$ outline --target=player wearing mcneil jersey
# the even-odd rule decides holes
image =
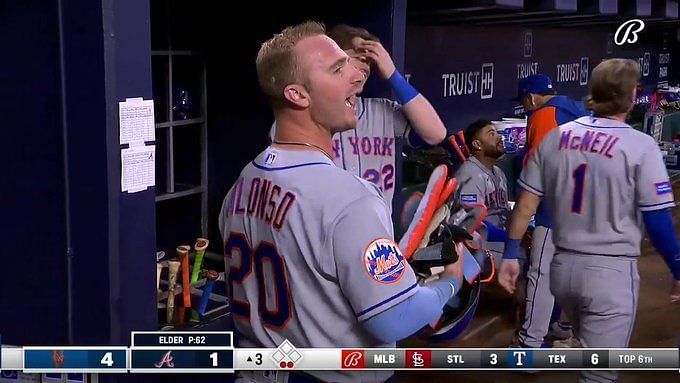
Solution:
[[[329,30],[328,35],[350,56],[350,62],[364,74],[362,88],[374,69],[380,78],[388,82],[397,102],[384,98],[357,97],[356,103],[357,123],[356,129],[335,133],[332,140],[332,157],[336,165],[375,184],[382,192],[391,208],[395,189],[399,183],[396,171],[397,146],[396,137],[404,137],[406,145],[413,147],[425,147],[439,144],[446,136],[446,129],[438,114],[426,98],[411,86],[396,68],[390,55],[380,42],[379,38],[362,28],[339,24]],[[275,126],[270,133],[270,138],[274,140]]]
[[[552,217],[553,238],[556,249],[550,272],[550,289],[573,324],[575,333],[585,348],[624,348],[628,346],[633,328],[638,299],[639,283],[637,260],[639,256],[643,221],[652,243],[668,264],[674,279],[671,289],[671,302],[680,301],[680,256],[669,209],[674,207],[673,195],[667,172],[659,149],[652,137],[631,128],[624,122],[635,100],[635,89],[640,77],[638,64],[633,60],[611,59],[602,62],[594,69],[589,83],[590,93],[587,105],[595,114],[563,125],[547,134],[535,153],[530,156],[518,182],[524,189],[513,212],[509,228],[506,253],[516,252],[519,241],[542,196],[547,203]],[[616,373],[608,371],[583,371],[581,380],[589,382],[616,381]],[[514,289],[517,272],[499,281],[508,290]]]
[[[356,127],[356,95],[364,78],[336,43],[325,35],[322,24],[309,22],[284,29],[261,46],[256,62],[259,83],[273,109],[277,124],[276,143],[266,149],[244,168],[225,198],[218,222],[225,246],[225,268],[238,345],[242,347],[277,347],[287,338],[295,347],[394,347],[396,342],[439,320],[444,305],[458,289],[461,278],[461,261],[449,265],[438,280],[421,287],[394,239],[389,209],[379,189],[373,184],[336,166],[331,155],[333,134]],[[277,382],[325,381],[342,382],[383,382],[393,372],[309,371],[304,376],[297,372],[277,376]],[[270,381],[260,372],[241,372],[241,380],[250,382]]]

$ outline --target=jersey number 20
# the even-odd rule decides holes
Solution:
[[[587,164],[583,163],[577,167],[574,171],[572,175],[574,184],[574,188],[571,203],[571,214],[581,214],[583,206],[583,197],[585,182],[585,177],[587,169]]]
[[[291,298],[287,281],[284,261],[273,244],[263,241],[253,250],[243,233],[236,233],[232,232],[225,245],[225,257],[232,259],[235,253],[240,253],[241,265],[231,267],[227,270],[229,283],[232,293],[232,311],[234,315],[250,320],[250,304],[233,298],[234,285],[243,284],[251,275],[254,267],[258,291],[258,311],[261,319],[267,326],[279,328],[285,327],[292,315]],[[269,310],[267,306],[265,283],[275,283],[275,310]],[[265,263],[269,263],[272,274],[265,277],[264,271]]]

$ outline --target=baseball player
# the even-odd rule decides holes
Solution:
[[[460,167],[454,175],[459,184],[461,202],[469,204],[484,204],[487,208],[487,217],[484,223],[487,230],[487,248],[500,258],[506,237],[505,232],[505,224],[510,209],[508,204],[507,183],[506,177],[502,170],[496,165],[499,159],[505,152],[503,139],[489,120],[478,120],[467,127],[464,134],[466,143],[471,155]]]
[[[574,346],[571,325],[559,321],[561,312],[559,306],[554,304],[554,299],[549,288],[549,270],[555,249],[552,240],[551,222],[549,211],[545,203],[541,203],[538,208],[535,218],[536,227],[533,233],[531,251],[529,257],[529,265],[526,275],[526,291],[523,320],[517,335],[517,342],[520,347],[544,347],[548,344],[545,339],[546,334],[559,341],[555,345]],[[518,85],[518,97],[528,114],[527,127],[527,144],[529,153],[536,150],[541,141],[550,131],[558,126],[588,114],[581,104],[565,96],[558,96],[549,77],[538,73],[521,80]],[[499,276],[507,273],[508,269],[501,266]]]
[[[447,133],[444,125],[437,113],[427,99],[409,84],[396,68],[394,62],[377,37],[364,29],[341,24],[329,29],[328,34],[348,55],[353,63],[364,75],[362,86],[371,74],[371,68],[375,69],[380,77],[388,82],[398,102],[383,98],[357,98],[356,107],[358,123],[356,129],[338,133],[333,136],[332,154],[334,163],[344,169],[375,184],[382,192],[391,208],[396,182],[395,159],[397,155],[395,137],[404,137],[407,145],[414,147],[425,147],[438,144],[444,140]],[[273,128],[270,134],[273,140],[275,133]]]
[[[624,122],[634,102],[635,88],[640,78],[638,63],[632,60],[612,59],[599,63],[591,75],[588,107],[594,111],[594,116],[582,117],[550,131],[529,159],[518,182],[524,187],[510,221],[505,258],[516,258],[519,241],[542,196],[549,207],[552,218],[552,236],[556,250],[550,269],[550,289],[572,322],[577,336],[584,347],[609,348],[624,348],[628,346],[634,322],[638,299],[639,277],[637,269],[643,222],[654,246],[667,262],[674,276],[671,301],[680,300],[680,256],[669,209],[674,207],[673,193],[660,151],[653,138],[632,128]],[[511,270],[499,280],[508,291],[513,291],[519,270],[516,261],[503,263]],[[582,372],[582,381],[615,381],[616,373],[605,371]]]
[[[461,261],[449,265],[438,280],[421,286],[394,240],[389,208],[375,185],[336,166],[332,158],[332,135],[355,128],[357,121],[356,104],[363,77],[343,50],[325,34],[323,24],[307,22],[284,30],[263,44],[256,59],[258,80],[273,109],[277,126],[275,141],[244,168],[223,202],[219,223],[225,246],[225,269],[239,347],[277,347],[287,340],[297,347],[395,347],[395,342],[438,320],[445,304],[457,290],[462,277]],[[363,382],[384,382],[393,372],[311,371],[307,373],[281,373],[243,372],[240,379],[249,382]]]

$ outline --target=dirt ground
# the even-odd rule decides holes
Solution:
[[[641,280],[640,295],[636,323],[631,342],[630,347],[680,347],[680,305],[670,305],[669,300],[671,276],[665,263],[652,247],[648,240],[644,240],[639,264],[639,272]],[[441,344],[437,347],[455,348],[472,347],[479,348],[508,346],[515,326],[515,305],[512,298],[501,290],[500,286],[494,284],[485,287],[481,298],[480,305],[473,321],[463,334],[453,342]],[[421,372],[397,372],[399,383],[432,382],[478,383],[487,382],[542,382],[551,383],[574,382],[578,381],[578,372],[569,371],[561,372],[542,372],[533,374],[510,372],[477,372],[423,371]],[[676,371],[625,371],[620,374],[619,383],[663,382],[680,382],[680,373]],[[675,208],[674,215],[676,233],[680,233],[680,208]],[[680,201],[680,181],[673,184],[676,201]],[[401,347],[427,347],[424,342],[413,341]]]

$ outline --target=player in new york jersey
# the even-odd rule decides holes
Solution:
[[[518,182],[524,189],[512,214],[505,251],[513,258],[522,236],[542,197],[548,205],[552,219],[553,240],[556,249],[550,272],[550,290],[573,324],[575,333],[585,348],[624,348],[628,346],[633,328],[638,299],[639,283],[637,260],[639,256],[643,222],[653,245],[666,261],[673,273],[674,280],[671,290],[671,301],[680,301],[680,255],[669,208],[674,207],[672,188],[660,151],[653,138],[630,127],[625,121],[635,98],[635,88],[640,78],[639,67],[635,60],[611,59],[601,63],[592,71],[588,108],[593,110],[594,116],[582,117],[552,130],[529,158]],[[603,382],[616,380],[616,373],[608,371],[582,372],[583,381]],[[516,269],[511,278],[499,282],[512,292],[518,273]]]
[[[394,347],[395,342],[438,320],[445,304],[457,290],[462,277],[461,261],[448,265],[439,280],[420,286],[394,239],[389,208],[375,185],[336,166],[331,155],[333,134],[355,128],[357,95],[364,77],[318,23],[309,22],[283,30],[262,45],[256,60],[258,80],[273,109],[277,126],[275,142],[245,167],[225,198],[218,223],[225,243],[225,266],[238,346],[276,348],[287,339],[297,348]],[[384,382],[393,372],[309,371],[305,376],[298,373],[280,374],[275,377],[276,382]],[[241,372],[243,381],[271,382],[271,376],[252,372]]]
[[[499,159],[505,152],[503,139],[489,120],[478,120],[465,129],[465,141],[471,154],[470,158],[462,164],[455,174],[459,184],[461,202],[469,204],[484,204],[487,208],[487,217],[484,223],[487,230],[487,243],[485,247],[491,251],[499,262],[503,251],[503,245],[506,239],[505,226],[509,211],[507,192],[507,179],[502,170],[496,165]]]
[[[397,181],[396,166],[397,149],[395,137],[404,137],[407,145],[414,147],[425,147],[438,144],[446,138],[446,129],[437,113],[427,99],[410,85],[396,68],[392,59],[377,37],[363,29],[340,24],[329,30],[328,34],[349,56],[353,65],[357,67],[364,75],[362,86],[371,74],[371,69],[376,70],[381,79],[387,80],[398,102],[383,98],[357,98],[356,107],[358,120],[356,129],[338,133],[333,136],[332,155],[336,165],[375,184],[382,192],[391,207]],[[270,134],[273,138],[275,128]]]

